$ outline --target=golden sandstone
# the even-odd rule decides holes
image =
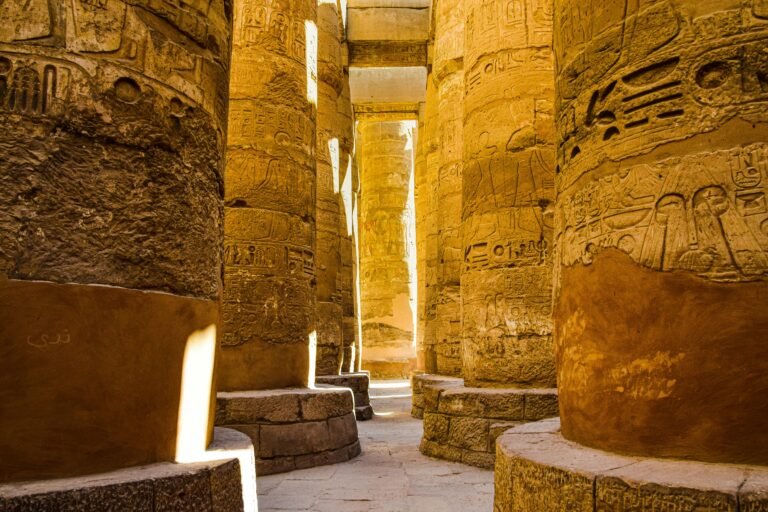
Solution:
[[[417,424],[410,462],[438,495],[451,493],[449,461],[424,468],[425,456],[494,470],[494,512],[767,511],[768,503],[768,0],[0,0],[0,512],[49,510],[258,511],[255,477],[335,464],[385,476],[399,428]],[[411,501],[383,476],[373,489],[347,474],[347,480],[319,477],[278,505],[291,510],[328,510],[300,504],[314,488],[358,492],[334,505],[337,510],[443,510],[432,501]],[[413,417],[373,409],[389,400],[409,401]],[[412,394],[383,396],[380,390],[400,389],[409,378]]]

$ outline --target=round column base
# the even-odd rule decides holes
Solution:
[[[427,385],[424,389],[424,432],[419,451],[428,456],[449,460],[483,468],[492,468],[494,464],[496,438],[505,431],[520,424],[558,415],[557,389],[477,388],[458,386],[443,388]]]
[[[691,461],[623,456],[586,447],[567,440],[561,436],[559,417],[510,429],[498,438],[495,477],[495,512],[637,512],[665,510],[684,511],[705,510],[715,512],[755,512],[768,509],[768,467],[707,463]]]
[[[425,387],[430,386],[445,389],[452,387],[463,386],[463,379],[433,374],[413,374],[411,378],[412,396],[412,403],[411,416],[417,419],[423,419],[424,411],[424,391]]]
[[[214,434],[214,441],[198,462],[184,463],[158,463],[97,474],[61,479],[22,482],[0,485],[0,512],[19,512],[35,510],[94,512],[109,510],[152,512],[257,512],[253,445],[248,437],[234,430],[217,428]]]
[[[356,372],[352,373],[343,373],[339,375],[316,376],[316,384],[321,385],[327,385],[348,388],[352,390],[354,401],[356,421],[363,421],[370,420],[373,416],[373,410],[371,406],[369,392],[370,376],[368,372]]]
[[[257,472],[259,476],[279,473],[348,461],[360,454],[360,449],[352,391],[348,389],[330,387],[317,389],[297,388],[234,392],[219,392],[217,398],[216,424],[240,430],[251,438],[255,447]]]

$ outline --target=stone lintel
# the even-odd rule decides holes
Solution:
[[[561,436],[559,419],[550,419],[514,428],[501,435],[497,442],[495,486],[495,510],[499,512],[547,511],[624,512],[663,510],[759,511],[768,508],[768,468],[764,467],[624,456],[586,447],[567,440]]]
[[[348,61],[350,66],[361,67],[427,66],[427,43],[423,41],[386,41],[357,41],[348,43]]]

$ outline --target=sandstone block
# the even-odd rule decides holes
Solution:
[[[262,425],[260,431],[260,439],[258,453],[258,458],[269,458],[301,455],[311,453],[320,452],[331,448],[331,442],[327,421],[315,421],[280,425]]]
[[[449,436],[450,424],[450,417],[442,414],[428,412],[424,414],[424,422],[423,426],[424,430],[424,438],[429,440],[447,444]]]
[[[489,424],[489,420],[478,418],[454,416],[450,418],[449,437],[448,442],[453,446],[473,451],[490,453],[493,455],[490,451]]]
[[[301,410],[303,421],[323,420],[332,417],[342,416],[354,410],[353,396],[351,390],[343,388],[334,388],[336,389],[315,390],[301,395]]]
[[[354,413],[349,413],[345,415],[328,419],[328,428],[331,439],[331,446],[336,447],[350,445],[358,440],[358,433],[357,424]]]

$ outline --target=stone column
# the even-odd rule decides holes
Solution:
[[[538,0],[464,0],[464,108],[462,190],[462,267],[461,274],[463,383],[457,379],[434,378],[424,393],[424,434],[420,449],[424,454],[491,468],[495,462],[495,442],[500,433],[513,425],[558,415],[551,323],[553,189],[554,185],[553,60],[550,45],[552,16],[545,2]],[[441,89],[450,98],[452,85],[446,78]],[[441,184],[452,175],[441,173]],[[447,101],[440,107],[442,113],[451,102]],[[446,10],[446,16],[460,7]],[[439,206],[441,216],[448,209]],[[452,137],[443,136],[443,145]]]
[[[352,167],[354,155],[354,116],[350,97],[349,80],[349,74],[344,72],[342,93],[337,104],[337,120],[340,137],[340,159],[341,189],[339,198],[340,206],[339,230],[340,236],[341,270],[340,281],[343,318],[342,329],[342,341],[343,355],[342,371],[351,372],[357,371],[355,362],[356,354],[355,341],[357,333],[357,320],[355,314],[355,262],[357,258],[354,237],[354,219],[353,215],[355,196],[353,189],[353,171]]]
[[[340,140],[341,136],[337,106],[342,89],[344,76],[341,59],[340,17],[336,3],[323,2],[318,4],[318,126],[317,149],[317,198],[316,202],[317,228],[317,360],[316,375],[339,375],[342,363],[342,325],[343,313],[341,301],[341,288],[339,280],[341,276],[340,231],[340,203],[339,199],[341,183]]]
[[[426,372],[426,348],[425,343],[426,311],[426,272],[427,250],[427,227],[430,196],[428,192],[425,151],[425,132],[426,102],[419,105],[417,138],[415,143],[414,170],[417,261],[417,310],[416,343],[417,359],[416,372]]]
[[[719,462],[768,464],[768,356],[768,310],[764,304],[768,285],[768,210],[765,197],[768,180],[768,57],[768,8],[764,2],[652,2],[626,8],[618,5],[595,9],[574,0],[556,1],[558,77],[559,164],[558,235],[560,272],[556,301],[556,341],[563,435],[590,447],[646,456],[668,456]]]
[[[243,0],[236,11],[230,97],[230,130],[226,168],[224,332],[220,381],[222,390],[264,389],[306,385],[315,378],[310,373],[310,338],[315,336],[315,127],[317,96],[317,49],[316,4],[310,0]]]
[[[463,0],[442,0],[437,3],[435,18],[435,35],[433,75],[437,85],[439,152],[439,166],[436,197],[438,243],[437,250],[437,271],[435,321],[435,373],[448,376],[459,376],[461,372],[461,311],[460,282],[463,257],[461,233],[462,213],[463,121],[464,77],[463,66],[464,24]]]
[[[408,218],[412,213],[408,206],[408,195],[413,163],[412,157],[411,122],[389,121],[365,121],[360,123],[360,147],[362,154],[360,231],[361,267],[361,315],[364,339],[363,368],[370,370],[374,377],[390,377],[408,378],[411,365],[416,362],[413,345],[413,305],[410,290],[412,276],[409,271],[406,234]]]
[[[317,5],[315,0],[241,0],[236,11],[230,121],[232,127],[227,157],[225,228],[225,345],[222,356],[222,391],[217,396],[216,424],[230,426],[249,435],[256,446],[257,473],[263,475],[346,461],[360,453],[351,390],[338,388],[307,388],[315,383],[316,330],[316,294],[328,301],[336,297],[335,274],[338,264],[338,205],[333,189],[333,162],[339,162],[331,131],[336,115],[336,97],[340,89],[337,24],[322,3],[323,52],[318,51]],[[322,202],[317,211],[322,258],[315,259],[316,153]],[[321,135],[316,137],[316,119],[318,98],[321,106]],[[338,321],[334,336],[340,336],[340,307],[330,318]],[[322,57],[322,74],[318,85],[318,52]],[[316,277],[315,261],[320,261],[322,271]]]
[[[8,2],[0,8],[0,304],[0,454],[0,482],[74,476],[185,458],[204,450],[211,437],[212,382],[219,315],[224,141],[225,137],[231,12],[221,0],[198,5],[134,6],[132,2],[41,2]]]
[[[439,100],[437,86],[432,73],[427,76],[427,85],[425,111],[424,155],[426,167],[426,191],[424,229],[426,234],[425,277],[425,319],[424,332],[425,366],[427,373],[437,373],[437,341],[438,337],[436,316],[438,297],[438,221],[437,200],[440,160]]]
[[[554,181],[553,62],[551,47],[551,8],[542,0],[501,1],[465,0],[466,17],[464,59],[465,107],[463,189],[463,242],[464,264],[461,277],[461,291],[463,306],[463,368],[465,381],[472,386],[509,387],[552,387],[555,383],[553,348],[551,337],[552,225],[552,206]]]

